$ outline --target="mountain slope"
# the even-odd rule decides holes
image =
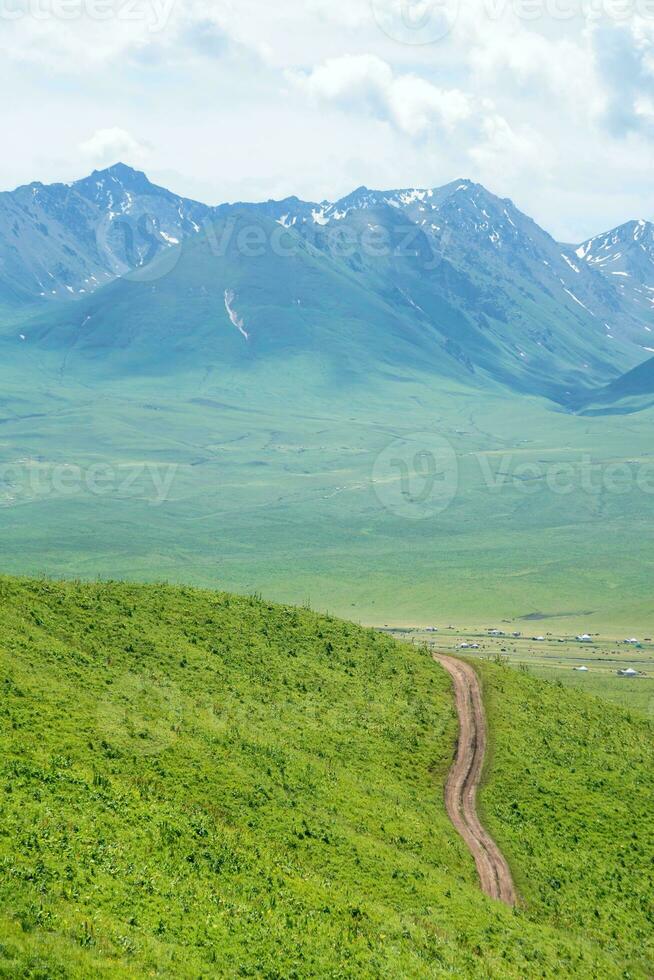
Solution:
[[[627,413],[641,411],[654,405],[654,357],[621,376],[606,386],[590,394],[583,404],[585,412],[597,412],[608,411],[620,413]]]
[[[569,374],[572,387],[587,373],[615,374],[615,366],[640,357],[633,349],[626,354],[620,343],[634,330],[632,313],[626,308],[614,284],[568,256],[566,250],[507,199],[501,199],[469,180],[459,180],[439,188],[382,191],[361,187],[335,203],[309,204],[293,198],[263,206],[280,224],[297,229],[322,251],[351,254],[381,286],[398,288],[417,313],[432,314],[424,309],[445,299],[471,327],[484,331],[484,341],[501,345],[504,357],[510,362],[509,375],[524,375],[527,388],[534,373],[541,383],[557,374],[557,356],[579,375]],[[255,216],[257,205],[250,205],[250,213]]]
[[[42,582],[0,579],[3,661],[2,792],[0,967],[6,975],[89,977],[236,975],[376,977],[449,975],[508,978],[542,975],[644,977],[651,973],[651,843],[649,784],[652,762],[651,726],[618,710],[487,664],[483,675],[495,733],[494,762],[483,801],[501,842],[515,857],[528,906],[515,912],[482,896],[473,863],[445,815],[441,791],[457,737],[450,683],[428,654],[348,623],[259,600],[171,587]],[[517,720],[507,742],[504,705]],[[568,755],[578,761],[577,772],[569,773]]]
[[[328,361],[346,374],[376,373],[378,361],[398,374],[415,369],[458,377],[469,383],[474,376],[571,405],[583,400],[587,392],[635,366],[643,358],[646,287],[623,285],[644,277],[642,249],[651,236],[647,227],[631,229],[637,249],[621,276],[607,276],[592,246],[575,253],[558,243],[513,205],[467,179],[440,188],[375,191],[362,187],[336,202],[311,203],[292,197],[283,201],[206,207],[151,184],[144,174],[118,164],[67,186],[34,184],[0,196],[0,302],[23,310],[13,335],[39,339],[109,358],[119,349],[124,370],[156,372],[167,359],[169,371],[176,355],[199,364],[216,353],[218,369],[236,359],[300,349]],[[23,330],[25,310],[38,301],[45,311]],[[226,313],[233,329],[223,344],[214,347]],[[115,282],[116,277],[136,281],[136,289]],[[234,316],[224,298],[234,293]],[[252,331],[237,325],[246,314]],[[95,303],[98,286],[111,285]],[[45,302],[76,299],[76,304]]]
[[[50,299],[67,300],[85,295],[111,279],[151,260],[160,252],[178,243],[185,235],[194,234],[210,210],[204,205],[188,200],[150,183],[144,175],[121,163],[68,185],[62,184],[44,185],[37,182],[0,194],[0,301],[13,305]]]
[[[630,311],[635,323],[631,333],[632,339],[646,350],[654,350],[654,224],[641,220],[628,222],[610,231],[594,237],[579,245],[575,251],[576,257],[592,269],[599,272],[617,290],[623,307]]]
[[[358,243],[377,228],[388,247],[379,255],[374,248],[360,249],[361,261],[372,280],[378,279],[377,288],[395,288],[414,309],[414,316],[438,322],[440,305],[446,303],[458,316],[440,317],[441,328],[467,359],[502,381],[523,390],[550,394],[560,400],[595,378],[614,376],[617,365],[631,365],[642,356],[619,338],[621,329],[616,322],[617,339],[607,339],[604,317],[620,318],[619,303],[612,287],[591,271],[570,263],[558,244],[508,200],[501,200],[471,181],[458,181],[439,189],[383,192],[363,189],[323,211],[318,233],[311,229],[313,239],[332,235],[337,243],[340,235]]]
[[[322,254],[293,229],[283,229],[272,219],[259,217],[255,226],[247,215],[237,214],[216,222],[128,279],[118,280],[86,299],[49,310],[19,328],[24,347],[41,347],[60,353],[69,368],[73,359],[90,361],[103,373],[169,374],[186,370],[245,370],[268,359],[287,361],[296,356],[311,358],[316,370],[326,373],[334,386],[358,379],[374,385],[383,382],[386,373],[399,377],[408,372],[430,372],[440,377],[457,375],[461,366],[449,352],[443,336],[432,323],[417,322],[404,300],[400,307],[370,288],[366,278],[342,261]],[[296,384],[304,383],[300,373]]]
[[[541,254],[552,254],[557,246],[542,232],[538,246],[525,236],[497,245],[485,234],[476,240],[461,207],[448,199],[439,218],[448,233],[446,250],[442,238],[390,203],[351,209],[332,224],[270,216],[233,208],[148,264],[74,304],[58,304],[14,329],[22,344],[46,346],[62,353],[69,368],[73,358],[90,357],[106,374],[239,368],[272,357],[308,356],[340,382],[357,377],[372,385],[382,383],[385,376],[405,377],[411,375],[458,378],[469,385],[502,385],[562,401],[611,379],[620,368],[627,369],[639,358],[631,345],[606,338],[603,324],[568,296],[566,306],[552,290]],[[459,231],[448,232],[448,212]]]

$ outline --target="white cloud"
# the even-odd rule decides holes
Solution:
[[[395,74],[389,64],[374,55],[360,55],[329,59],[309,73],[293,75],[294,83],[312,99],[337,106],[351,112],[373,114],[393,125],[401,135],[442,144],[444,136],[459,155],[461,172],[469,170],[466,161],[472,161],[478,173],[491,180],[519,174],[527,168],[545,179],[552,157],[543,141],[530,126],[514,130],[489,98],[476,100],[459,89],[439,87],[413,74]]]
[[[296,193],[314,199],[337,196],[362,183],[379,186],[436,185],[460,176],[471,177],[506,195],[558,235],[580,239],[629,215],[651,217],[651,157],[654,134],[654,17],[557,19],[553,11],[573,4],[543,0],[537,18],[520,16],[539,4],[533,0],[460,0],[458,17],[449,34],[432,44],[398,43],[396,27],[407,0],[217,0],[177,0],[166,8],[157,0],[131,0],[109,19],[34,17],[2,22],[0,33],[0,88],[13,96],[3,104],[6,129],[18,134],[11,151],[0,160],[0,186],[8,188],[35,178],[69,180],[118,158],[146,167],[155,178],[178,173],[176,188],[216,202]],[[409,26],[417,24],[432,0],[410,0]],[[56,8],[55,0],[40,0],[39,9]],[[645,7],[646,0],[619,0]],[[458,0],[442,0],[449,10]]]
[[[605,90],[605,105],[603,113],[603,123],[611,134],[620,138],[634,131],[654,138],[654,119],[651,106],[654,99],[654,19],[646,20],[641,17],[635,17],[626,24],[614,25],[603,23],[596,26],[591,36],[598,77],[603,79]]]
[[[330,102],[358,111],[364,110],[373,112],[410,137],[423,136],[431,130],[449,130],[472,115],[472,103],[469,97],[456,88],[441,88],[413,74],[395,74],[389,64],[375,55],[349,55],[328,59],[309,73],[289,72],[287,77],[314,99]]]
[[[435,124],[446,132],[450,132],[460,123],[473,116],[474,104],[470,96],[457,89],[442,89],[414,75],[404,75],[394,79],[388,98],[392,117],[400,129],[411,136],[425,134]]]
[[[27,65],[42,66],[66,75],[77,75],[115,65],[118,61],[164,51],[169,59],[190,62],[202,47],[215,40],[208,36],[213,29],[219,39],[224,32],[226,4],[209,0],[117,0],[107,3],[102,0],[42,0],[37,3],[18,0],[15,4],[0,4],[0,51],[8,61]],[[11,8],[11,16],[2,7]]]
[[[597,93],[592,54],[585,44],[568,38],[552,40],[535,32],[524,29],[507,31],[495,28],[480,33],[470,50],[469,63],[481,82],[495,86],[503,83],[505,90],[515,87],[524,94],[543,98],[549,94],[561,99],[568,98],[571,90],[575,92],[575,103],[583,105]]]
[[[538,173],[541,180],[548,179],[553,162],[552,155],[546,143],[537,133],[530,129],[526,129],[516,132],[510,125],[507,120],[497,113],[490,111],[481,121],[481,139],[470,147],[469,156],[479,172],[483,173],[484,179],[494,184],[498,180],[515,179],[526,171],[531,174]]]
[[[389,65],[377,56],[366,54],[330,58],[307,74],[290,71],[288,77],[312,97],[342,104],[346,106],[378,102],[383,106],[387,100],[387,94],[393,83],[393,72]]]
[[[102,166],[120,161],[134,163],[142,162],[147,155],[148,147],[143,143],[137,140],[125,130],[118,127],[99,129],[88,139],[79,144],[79,151],[92,163]]]

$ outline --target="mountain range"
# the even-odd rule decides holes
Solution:
[[[113,375],[122,371],[167,374],[178,369],[245,368],[265,357],[282,362],[295,355],[316,359],[334,384],[416,374],[433,384],[441,377],[456,378],[472,386],[495,386],[545,396],[564,405],[579,406],[654,353],[654,225],[635,220],[578,245],[560,244],[510,202],[465,179],[438,188],[376,191],[362,187],[336,202],[275,201],[207,206],[152,184],[144,174],[120,163],[69,185],[34,183],[0,195],[0,298],[7,340],[65,353],[68,364],[77,358]]]

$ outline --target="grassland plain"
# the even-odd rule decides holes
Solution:
[[[536,398],[475,391],[444,380],[437,390],[412,376],[390,378],[377,388],[343,383],[338,389],[316,359],[217,375],[124,379],[115,382],[72,374],[48,356],[30,354],[31,391],[24,388],[25,364],[13,371],[9,359],[1,365],[3,387],[0,426],[0,520],[4,570],[10,573],[173,581],[240,592],[261,591],[277,601],[304,602],[371,625],[443,622],[474,626],[534,613],[569,613],[568,629],[627,630],[648,635],[654,624],[650,585],[654,564],[654,459],[651,448],[652,411],[630,416],[588,418],[569,415]],[[401,459],[430,449],[430,434],[445,438],[457,451],[458,490],[446,510],[406,518],[400,469],[378,484],[372,477],[378,457],[399,440]],[[92,492],[86,476],[96,467],[109,467],[114,479]],[[161,499],[152,474],[173,479]],[[576,610],[587,611],[585,625],[575,620]],[[406,491],[421,494],[419,480]]]
[[[492,636],[487,629],[483,631],[450,627],[424,630],[419,628],[394,628],[388,631],[398,639],[415,644],[426,644],[433,650],[495,661],[501,661],[537,677],[607,699],[625,708],[636,711],[654,721],[654,643],[651,638],[643,638],[637,643],[625,642],[625,638],[596,635],[588,642],[579,642],[574,635],[560,635],[558,616],[548,620],[534,619],[527,624],[519,620],[501,624],[507,635]],[[638,676],[631,678],[619,677],[618,670],[630,667],[638,672]],[[578,624],[584,622],[581,610],[576,616]],[[522,634],[516,638],[511,634],[515,628]],[[538,631],[535,635],[526,630],[526,626]],[[580,672],[581,665],[588,669]]]
[[[510,858],[527,905],[513,911],[484,898],[478,887],[473,863],[445,816],[442,793],[457,730],[449,682],[427,651],[328,616],[245,597],[160,585],[60,583],[0,578],[2,718],[2,794],[0,808],[1,976],[12,977],[264,976],[269,977],[646,977],[652,974],[652,838],[649,789],[654,769],[651,724],[618,709],[497,665],[482,665],[493,746],[482,802],[489,825]]]

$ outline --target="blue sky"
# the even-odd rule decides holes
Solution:
[[[633,217],[654,218],[654,0],[290,0],[0,0],[0,73],[5,131],[12,136],[0,162],[0,185],[4,190],[31,180],[71,180],[119,159],[145,170],[152,179],[209,203],[297,195],[313,199],[334,198],[363,183],[372,187],[434,186],[459,177],[471,177],[514,202],[562,240],[577,241]]]

